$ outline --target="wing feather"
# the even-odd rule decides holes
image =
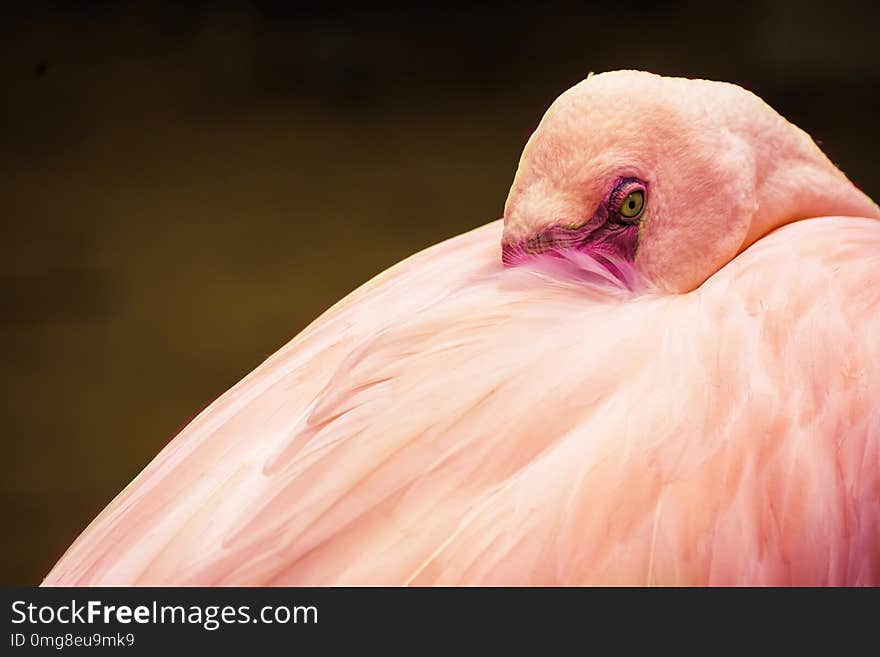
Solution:
[[[46,584],[385,584],[880,583],[880,241],[880,223],[866,219],[823,218],[794,223],[759,241],[693,293],[671,297],[646,294],[626,299],[599,295],[523,268],[503,270],[496,259],[501,227],[497,222],[418,254],[347,297],[202,413],[96,518],[49,575]]]

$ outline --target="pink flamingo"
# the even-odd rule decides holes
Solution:
[[[849,182],[809,138],[754,95],[734,85],[625,71],[591,76],[556,99],[525,148],[502,219],[416,254],[347,296],[189,424],[87,528],[48,575],[47,585],[120,584],[383,584],[665,584],[880,585],[880,222],[879,208]]]

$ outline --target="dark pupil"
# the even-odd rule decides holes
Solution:
[[[628,204],[629,209],[633,209],[635,207],[635,203],[634,200],[630,200]]]

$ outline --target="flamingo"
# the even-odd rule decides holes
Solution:
[[[79,536],[44,580],[50,585],[880,585],[880,209],[836,168],[809,137],[749,91],[728,83],[616,71],[589,76],[554,101],[524,149],[501,219],[412,255],[345,297],[188,424]]]

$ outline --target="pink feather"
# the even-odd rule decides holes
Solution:
[[[690,294],[663,295],[614,287],[590,259],[548,260],[535,267],[504,269],[497,254],[502,225],[495,222],[415,255],[349,295],[202,413],[171,442],[80,536],[44,581],[48,585],[147,584],[386,584],[880,584],[880,222],[868,219],[829,217],[795,222],[758,241]]]

